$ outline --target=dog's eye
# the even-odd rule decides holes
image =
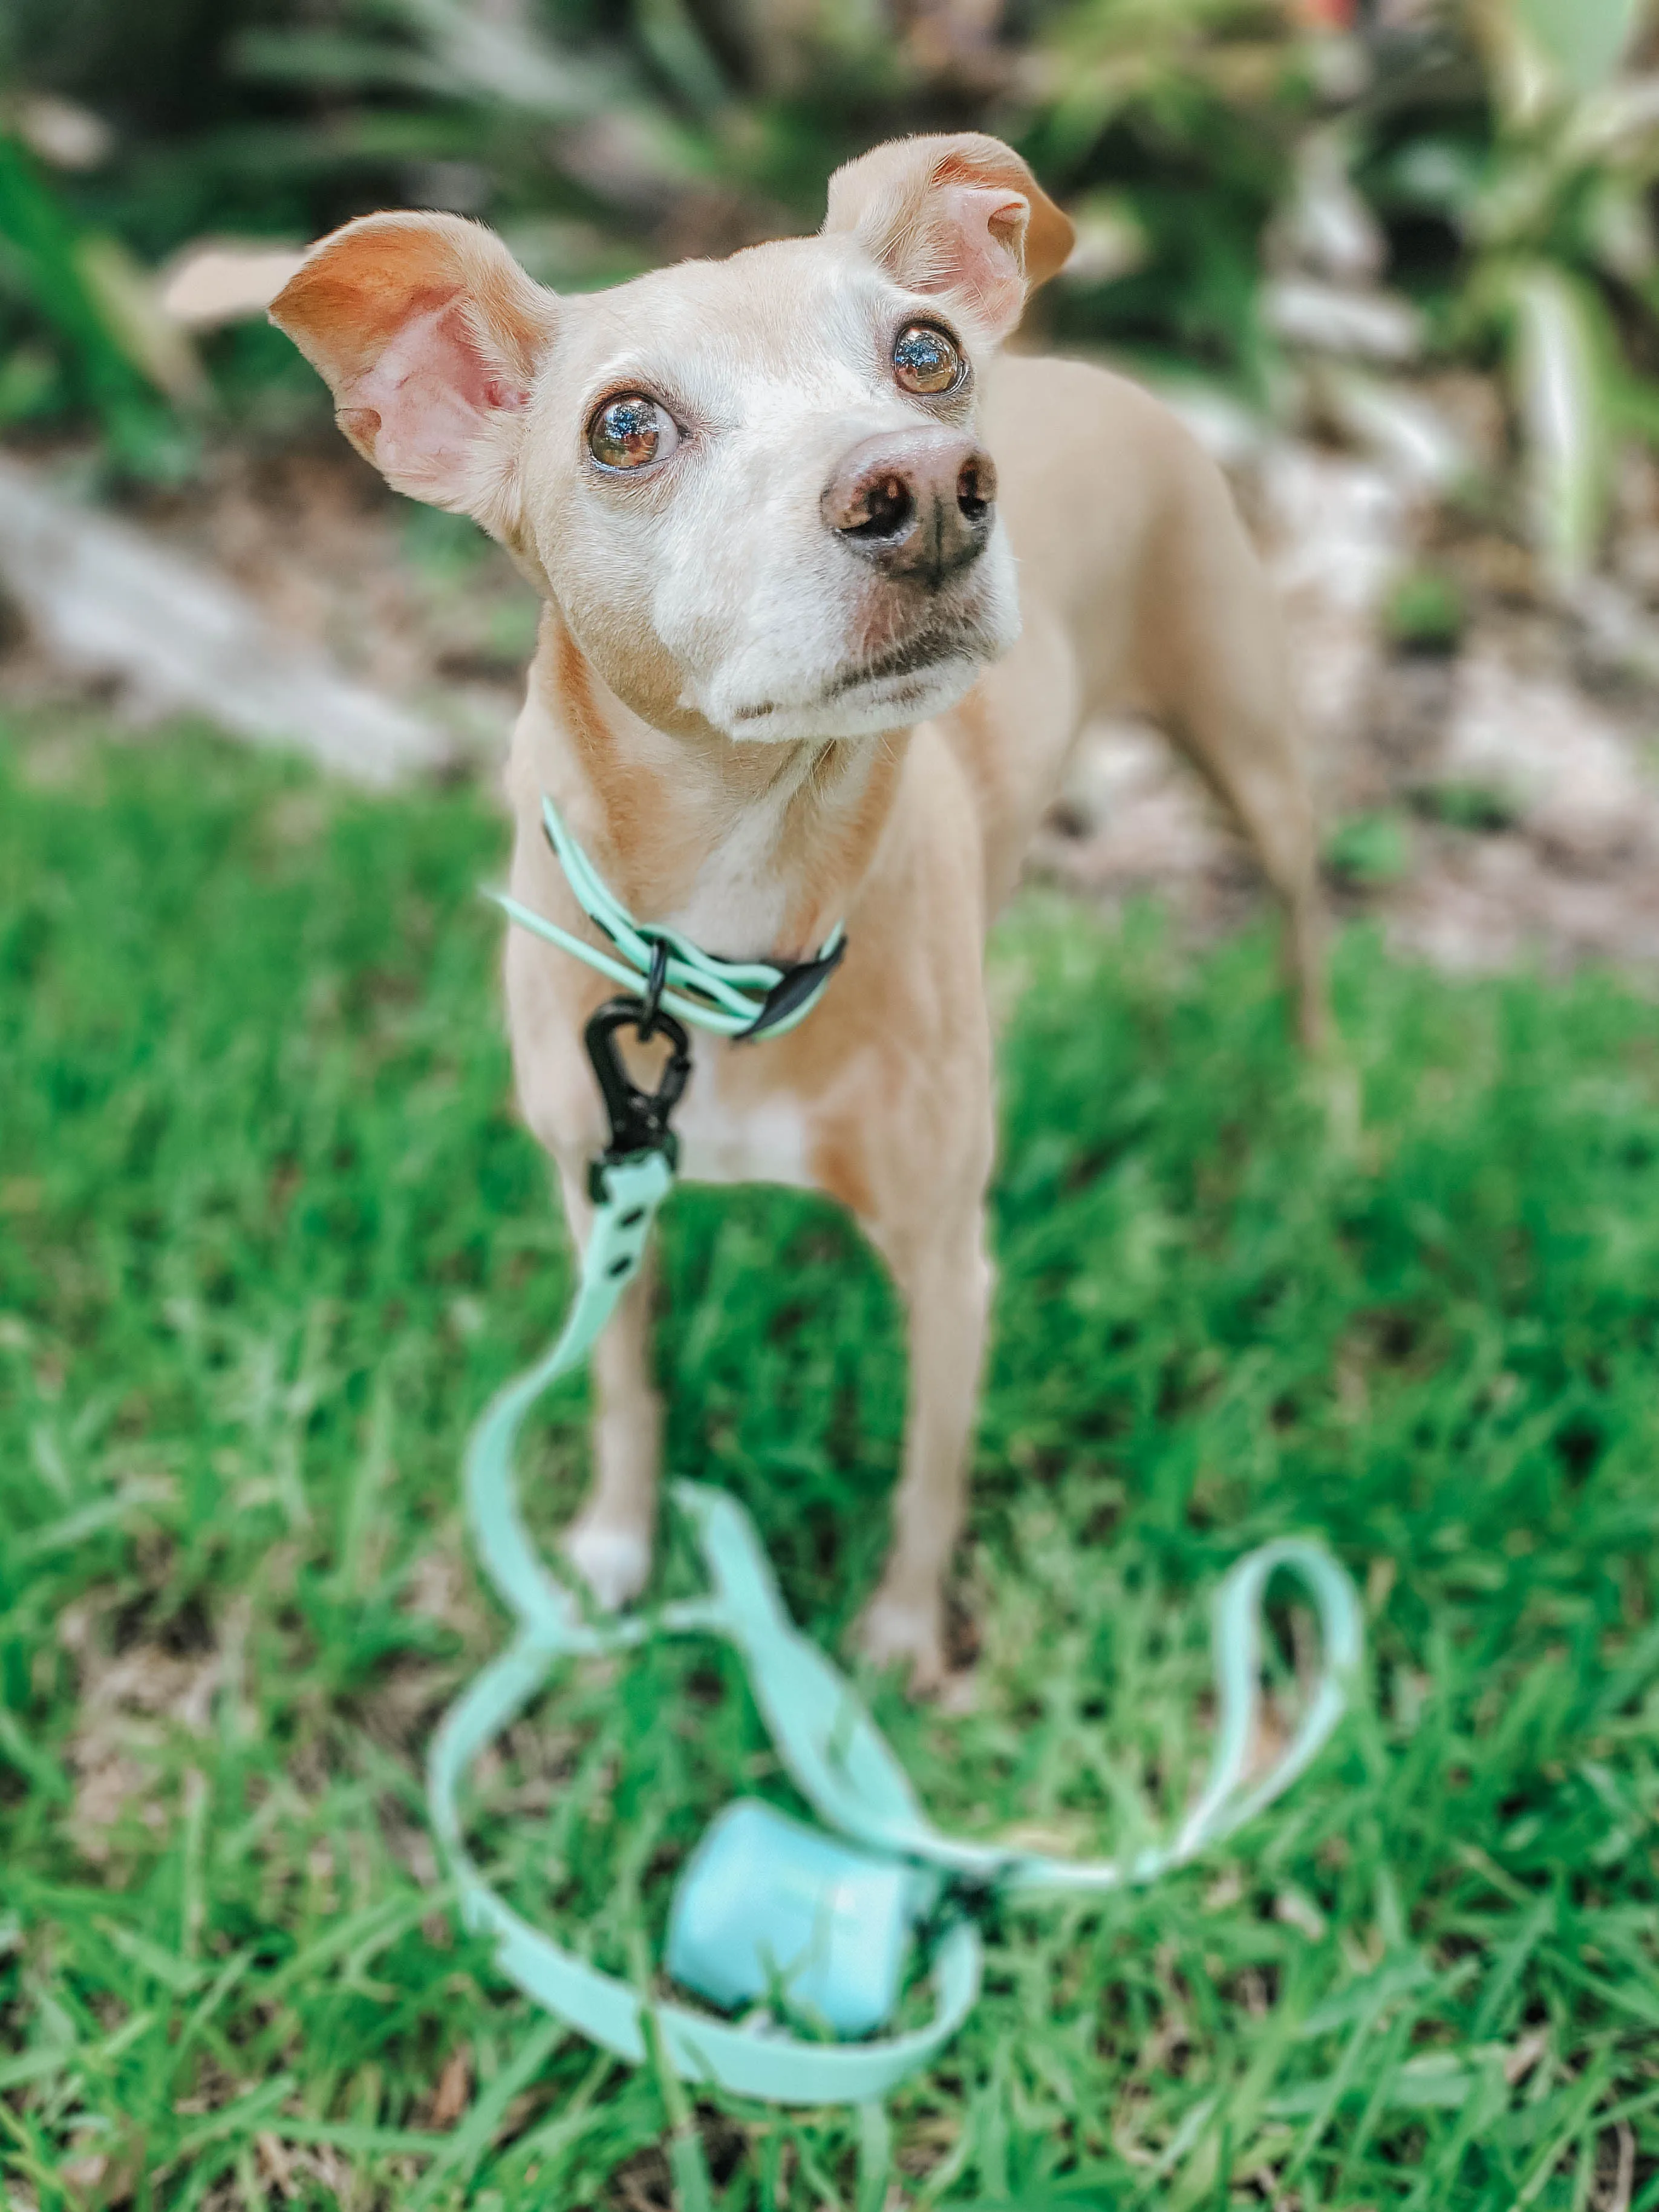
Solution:
[[[958,348],[944,331],[932,325],[915,324],[904,328],[896,342],[892,357],[896,380],[903,390],[924,396],[938,396],[949,391],[959,381],[964,365]]]
[[[679,432],[672,418],[660,404],[644,393],[628,393],[611,399],[600,409],[589,426],[588,444],[594,459],[607,469],[633,471],[666,457],[678,445]]]

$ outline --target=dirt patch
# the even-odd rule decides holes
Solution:
[[[58,1622],[58,1641],[76,1663],[80,1681],[79,1718],[68,1751],[74,1790],[69,1830],[82,1856],[92,1864],[107,1868],[122,1848],[122,1830],[134,1820],[154,1835],[165,1832],[177,1814],[167,1778],[170,1743],[179,1732],[194,1738],[204,1737],[216,1698],[228,1681],[227,1655],[238,1652],[246,1623],[240,1609],[224,1644],[207,1638],[205,1648],[177,1648],[180,1639],[142,1638],[112,1650],[106,1609],[88,1598],[66,1609]]]

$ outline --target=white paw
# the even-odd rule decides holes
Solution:
[[[909,1694],[915,1698],[937,1692],[945,1678],[942,1607],[937,1600],[915,1604],[879,1589],[858,1620],[853,1638],[857,1650],[878,1668],[906,1665]]]
[[[616,1610],[638,1595],[644,1587],[652,1565],[650,1536],[631,1530],[611,1528],[582,1518],[571,1525],[562,1541],[563,1553],[587,1584],[599,1605],[606,1611]]]

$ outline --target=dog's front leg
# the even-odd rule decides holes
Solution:
[[[662,1440],[662,1407],[651,1376],[650,1329],[657,1272],[653,1243],[592,1352],[594,1472],[587,1499],[563,1538],[563,1549],[600,1604],[612,1609],[638,1595],[649,1576]],[[580,996],[564,996],[569,976],[527,933],[514,930],[507,938],[505,976],[520,1097],[531,1129],[555,1163],[573,1244],[577,1255],[586,1250],[594,1216],[586,1188],[587,1164],[607,1139],[600,1098],[586,1058],[573,1042],[600,993],[589,984],[576,985]],[[538,815],[522,825],[513,877],[514,892],[538,911],[559,912],[559,886],[547,873]]]
[[[890,1267],[908,1305],[909,1394],[902,1477],[894,1501],[894,1540],[880,1585],[861,1618],[856,1634],[860,1649],[879,1665],[906,1662],[913,1695],[937,1689],[945,1674],[945,1581],[964,1516],[968,1461],[976,1408],[992,1279],[985,1246],[983,1211],[976,1194],[971,1211],[951,1218],[924,1240],[884,1247]]]
[[[650,1571],[662,1448],[663,1407],[653,1377],[650,1335],[658,1270],[654,1240],[590,1355],[595,1404],[592,1429],[594,1470],[588,1498],[564,1536],[562,1547],[603,1607],[612,1610],[640,1595]],[[567,1176],[562,1178],[572,1235],[579,1250],[585,1249],[592,1214],[579,1188]]]

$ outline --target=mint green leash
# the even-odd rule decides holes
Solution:
[[[547,829],[584,908],[613,940],[627,967],[503,900],[514,919],[659,1001],[612,1001],[590,1024],[589,1045],[613,1121],[613,1145],[591,1170],[594,1216],[575,1302],[553,1349],[495,1397],[471,1439],[465,1459],[466,1507],[483,1566],[519,1624],[514,1642],[478,1676],[440,1725],[428,1763],[430,1813],[470,1929],[495,1940],[497,1966],[526,1996],[620,2057],[638,2064],[657,2052],[680,2079],[781,2104],[860,2103],[882,2097],[931,2058],[962,2024],[977,1996],[983,1952],[973,1915],[990,1899],[1091,1893],[1149,1882],[1196,1857],[1272,1804],[1311,1763],[1337,1724],[1362,1656],[1359,1609],[1350,1579],[1321,1546],[1291,1538],[1259,1547],[1229,1571],[1216,1595],[1212,1627],[1218,1696],[1217,1735],[1206,1787],[1170,1839],[1127,1861],[1077,1862],[947,1837],[931,1822],[902,1766],[849,1683],[790,1620],[750,1521],[733,1499],[706,1486],[678,1482],[671,1495],[690,1521],[710,1577],[708,1595],[593,1623],[541,1561],[519,1510],[512,1462],[519,1431],[539,1395],[582,1364],[641,1266],[653,1222],[675,1180],[669,1097],[634,1092],[608,1043],[617,1024],[667,1027],[684,1056],[684,1036],[664,1012],[734,1036],[789,983],[792,972],[767,963],[718,963],[665,932],[642,932],[613,900],[550,806]],[[723,1634],[740,1650],[763,1722],[793,1781],[826,1825],[869,1852],[927,1872],[939,1932],[930,1961],[934,2012],[922,2027],[860,2042],[816,2042],[787,2033],[768,2009],[736,2022],[650,1996],[555,1942],[501,1897],[468,1850],[459,1806],[471,1766],[540,1691],[562,1660],[633,1650],[659,1634]],[[1281,1569],[1302,1582],[1320,1619],[1322,1674],[1294,1735],[1263,1776],[1247,1778],[1261,1714],[1261,1622],[1268,1580]],[[826,969],[770,1028],[802,1018],[829,980]]]

